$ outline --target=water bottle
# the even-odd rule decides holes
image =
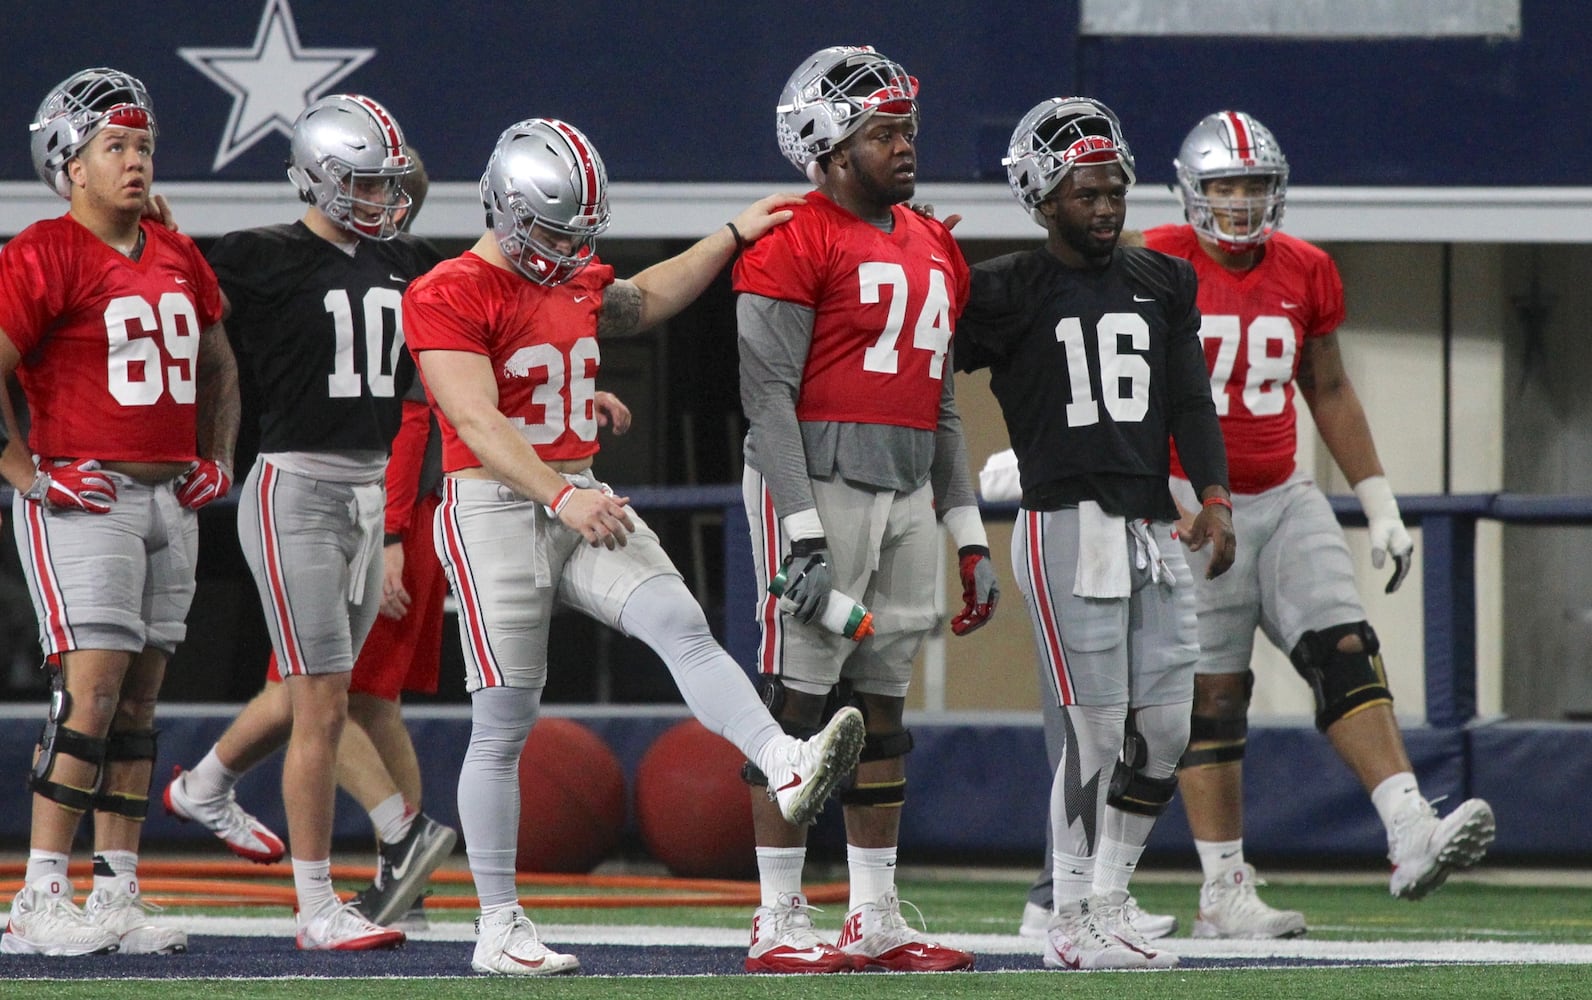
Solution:
[[[873,615],[865,606],[838,590],[831,590],[826,605],[818,620],[826,629],[857,642],[862,641],[874,632]],[[767,590],[776,597],[783,596],[787,582],[785,573],[782,568],[770,582]]]

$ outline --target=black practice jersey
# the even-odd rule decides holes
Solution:
[[[1118,247],[1109,266],[1095,270],[1072,270],[1043,248],[1008,255],[974,266],[969,304],[958,323],[954,340],[956,365],[961,370],[991,369],[991,388],[1002,409],[1019,466],[1024,507],[1045,510],[1096,500],[1109,514],[1172,520],[1177,512],[1168,489],[1169,437],[1175,441],[1196,489],[1227,482],[1226,461],[1201,342],[1195,273],[1188,262],[1142,248]]]
[[[302,222],[232,232],[215,242],[207,256],[232,307],[225,326],[234,348],[253,383],[260,405],[260,452],[387,450],[400,420],[402,398],[414,377],[414,366],[404,345],[401,298],[408,284],[442,259],[428,242],[404,233],[390,241],[360,240],[353,256],[318,236]]]

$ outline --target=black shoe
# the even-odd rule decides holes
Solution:
[[[457,839],[457,832],[421,813],[415,819],[407,835],[398,844],[380,844],[376,878],[372,885],[355,896],[354,904],[369,921],[384,927],[392,926],[401,919],[408,920],[411,909],[420,909],[416,902],[422,897],[430,876],[452,851]],[[419,918],[425,920],[422,909]]]

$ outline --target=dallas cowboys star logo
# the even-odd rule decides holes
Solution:
[[[212,169],[219,171],[271,132],[290,137],[293,123],[305,106],[330,92],[335,85],[375,55],[375,48],[309,48],[302,46],[288,0],[267,0],[252,48],[178,48],[178,55],[233,96],[233,106]]]

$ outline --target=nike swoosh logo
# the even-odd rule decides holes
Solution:
[[[1299,308],[1299,304],[1286,301],[1280,303],[1282,308],[1287,309],[1295,309]]]
[[[528,968],[538,968],[544,965],[546,960],[545,957],[532,960],[524,959],[505,952],[506,957],[516,963]]]
[[[389,274],[389,280],[397,282],[406,283],[409,279],[397,274]]]
[[[941,263],[946,263],[945,259],[936,254],[931,253],[930,256],[931,260]]]
[[[776,790],[781,792],[799,786],[802,782],[802,777],[798,774],[793,774],[791,780],[785,784],[781,786]]]
[[[580,303],[585,301],[589,297],[585,295],[573,296],[573,301],[576,303]]]
[[[1155,301],[1153,297],[1143,297],[1136,294],[1133,296],[1134,302],[1146,303]]]
[[[1220,853],[1219,857],[1224,860],[1231,858],[1237,855],[1240,851],[1235,850],[1231,851]]]
[[[824,949],[817,947],[813,947],[808,949],[798,951],[794,950],[789,950],[782,952],[782,956],[792,958],[817,960],[825,957],[827,953]]]
[[[188,284],[188,279],[181,277],[177,277],[174,279],[177,284]]]

